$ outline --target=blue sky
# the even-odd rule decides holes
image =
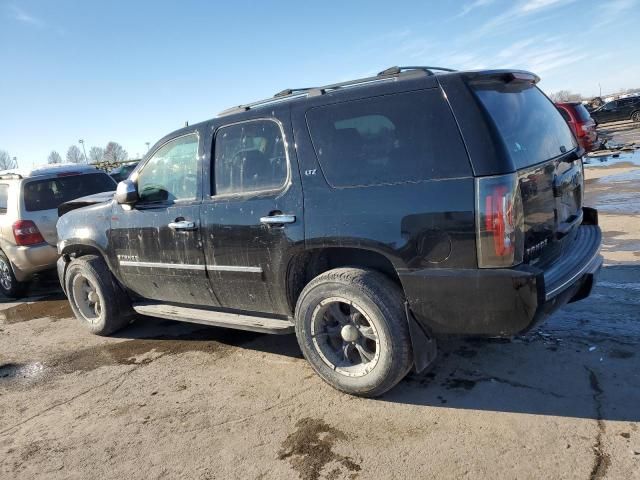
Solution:
[[[45,163],[50,150],[57,150],[64,158],[67,148],[83,137],[88,147],[118,140],[132,156],[146,152],[145,142],[152,142],[184,124],[207,120],[226,107],[272,95],[285,88],[323,84],[371,74],[392,65],[437,65],[460,69],[494,67],[528,68],[543,77],[540,86],[547,92],[567,89],[587,94],[607,93],[640,85],[640,0],[534,0],[398,1],[250,2],[160,1],[0,0],[0,148],[18,157],[20,166]]]

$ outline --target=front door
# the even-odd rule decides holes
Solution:
[[[293,145],[287,120],[281,122],[270,118],[251,120],[220,127],[214,133],[212,157],[209,175],[212,195],[206,196],[202,203],[201,218],[207,267],[212,288],[222,306],[230,309],[284,315],[291,315],[286,299],[286,272],[288,261],[295,252],[302,250],[304,241],[302,194]]]
[[[175,138],[161,145],[135,176],[140,199],[133,207],[114,204],[112,216],[111,242],[114,262],[117,266],[125,286],[144,299],[194,305],[219,305],[211,293],[207,277],[199,222],[200,192],[198,177],[198,163],[199,137],[196,132]]]

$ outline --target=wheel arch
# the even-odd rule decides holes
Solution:
[[[331,246],[308,249],[293,256],[288,263],[286,281],[286,295],[289,309],[293,314],[299,296],[303,289],[312,279],[325,272],[336,268],[349,266],[354,267],[368,268],[382,273],[394,282],[404,291],[395,266],[391,259],[382,253],[372,249],[357,247],[347,247]]]
[[[71,239],[60,242],[59,251],[62,262],[58,262],[58,273],[64,289],[64,276],[71,258],[75,258],[88,255],[95,255],[103,259],[114,276],[115,274],[108,256],[98,245],[92,242],[84,240],[77,240]]]

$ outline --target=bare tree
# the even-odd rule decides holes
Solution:
[[[88,155],[89,159],[89,163],[98,163],[102,161],[104,157],[105,153],[103,148],[94,146],[89,151]]]
[[[48,163],[51,164],[57,164],[62,163],[62,159],[60,155],[57,151],[51,151],[51,152],[48,157]]]
[[[81,151],[76,145],[73,145],[69,147],[69,148],[66,155],[66,160],[71,163],[85,163],[85,159]]]
[[[121,145],[116,142],[111,141],[107,145],[104,152],[104,160],[111,162],[121,162],[127,160],[128,156],[127,152]]]
[[[1,150],[0,151],[0,170],[6,170],[8,169],[17,168],[17,164],[13,157],[11,157],[9,153],[7,151]]]
[[[583,99],[581,94],[574,93],[568,90],[560,90],[560,91],[553,93],[549,95],[552,100],[556,102],[571,102],[582,101]]]

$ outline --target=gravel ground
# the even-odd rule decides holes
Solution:
[[[82,331],[52,280],[39,282],[28,302],[0,304],[0,478],[208,479],[513,478],[640,479],[640,224],[638,211],[640,170],[626,165],[602,174],[602,167],[587,170],[587,204],[601,207],[606,263],[592,297],[564,308],[538,330],[509,341],[462,339],[443,340],[437,367],[430,373],[411,375],[382,399],[366,400],[340,394],[323,383],[301,357],[294,336],[271,336],[150,319],[139,320],[113,338],[94,337]]]

